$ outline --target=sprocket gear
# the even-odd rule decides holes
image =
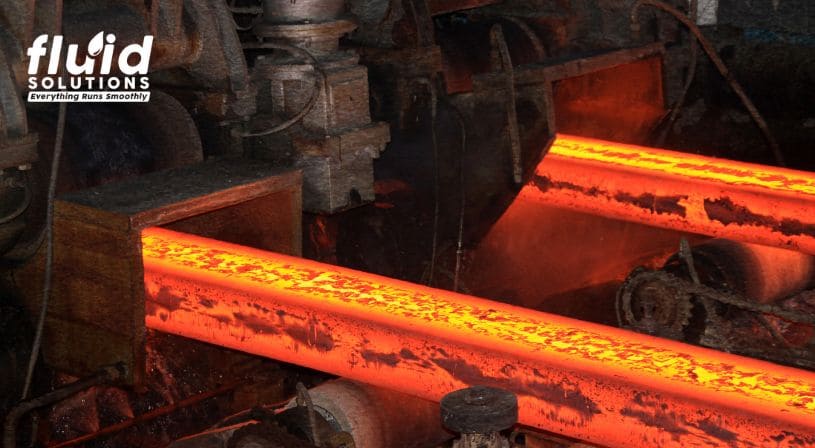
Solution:
[[[633,273],[626,280],[618,292],[616,302],[618,322],[620,327],[647,334],[677,340],[684,340],[684,330],[689,326],[692,313],[692,296],[679,287],[666,283],[660,275],[643,271]]]

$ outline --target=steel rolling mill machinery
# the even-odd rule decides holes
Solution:
[[[815,8],[804,0],[2,0],[0,8],[0,406],[4,448],[23,446],[285,448],[815,447],[815,29]]]

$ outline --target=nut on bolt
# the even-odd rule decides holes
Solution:
[[[516,395],[505,390],[483,386],[474,386],[453,392],[443,397],[441,401],[441,411],[443,425],[451,430],[462,434],[462,438],[453,446],[464,448],[479,446],[493,448],[508,446],[507,441],[499,436],[499,432],[509,429],[517,423],[518,417],[518,407]]]

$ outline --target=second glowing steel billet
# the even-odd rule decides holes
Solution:
[[[713,158],[678,152],[564,135],[558,135],[545,158],[537,167],[530,181],[519,194],[519,198],[607,217],[677,230],[797,250],[815,255],[815,177],[812,173]]]

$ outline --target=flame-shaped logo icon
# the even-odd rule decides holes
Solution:
[[[104,32],[100,32],[94,36],[91,40],[88,45],[88,53],[90,57],[94,57],[98,55],[102,52],[104,45]]]

